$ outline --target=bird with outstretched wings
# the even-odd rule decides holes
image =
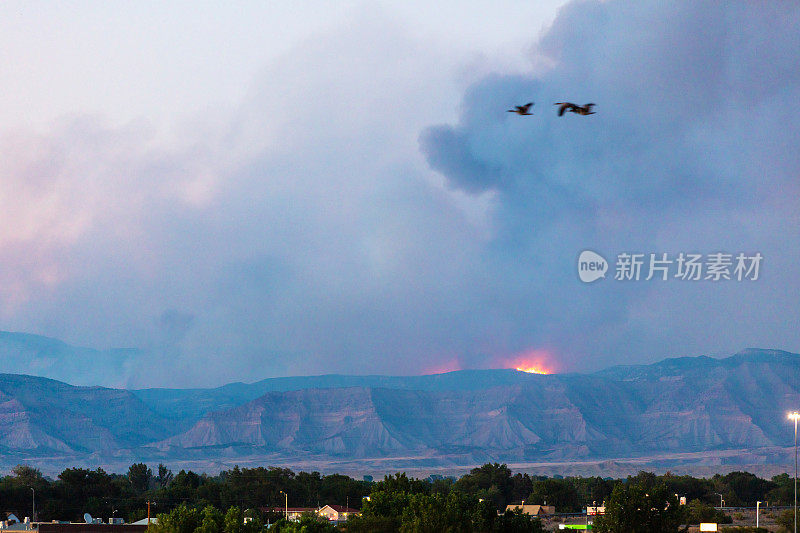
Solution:
[[[595,113],[591,108],[597,104],[589,103],[583,106],[580,106],[573,103],[567,102],[561,102],[553,104],[560,106],[558,112],[558,116],[563,116],[565,112],[570,112],[581,115],[589,115]]]
[[[534,105],[534,102],[530,102],[524,105],[518,105],[513,109],[509,109],[508,112],[515,113],[519,115],[530,115],[534,114],[529,112],[530,108]]]

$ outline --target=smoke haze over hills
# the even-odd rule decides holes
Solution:
[[[595,373],[539,375],[509,370],[460,371],[430,376],[324,376],[270,379],[250,384],[238,383],[214,389],[159,389],[127,390],[76,386],[33,376],[0,374],[0,428],[3,469],[23,461],[51,470],[83,464],[118,469],[135,461],[162,462],[211,471],[235,464],[266,464],[348,471],[382,472],[397,469],[455,470],[490,461],[535,465],[549,464],[550,472],[595,472],[605,463],[633,467],[724,469],[735,465],[777,470],[788,467],[790,435],[784,414],[800,402],[800,355],[772,350],[749,350],[724,359],[705,357],[669,359],[653,365],[614,367]]]
[[[437,10],[412,1],[406,6],[316,3],[300,16],[283,11],[225,12],[201,21],[193,8],[141,6],[141,17],[124,16],[130,8],[74,14],[76,24],[63,24],[20,4],[2,8],[21,23],[5,39],[22,44],[0,75],[15,90],[0,110],[17,118],[63,102],[62,113],[47,125],[10,121],[0,136],[0,329],[56,336],[70,345],[38,346],[4,334],[0,372],[43,375],[77,384],[122,387],[207,387],[268,377],[335,373],[409,375],[444,369],[489,369],[526,354],[535,354],[556,371],[598,370],[613,364],[648,363],[676,355],[729,354],[751,345],[800,351],[797,297],[800,287],[799,129],[791,108],[800,96],[800,6],[795,2],[674,3],[581,0],[573,2],[497,3]],[[576,256],[588,248],[611,260],[616,253],[762,253],[762,275],[754,282],[578,282]],[[597,115],[557,117],[554,101],[596,102]],[[173,107],[186,112],[168,131],[161,127],[162,115]],[[533,100],[533,116],[514,116],[505,109]],[[237,27],[249,38],[228,38]]]

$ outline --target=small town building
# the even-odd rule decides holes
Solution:
[[[28,526],[29,520],[27,517],[23,520],[19,519],[14,512],[8,511],[2,513],[2,521],[0,521],[0,529],[5,530],[25,530],[30,528]]]
[[[534,516],[551,515],[555,513],[555,506],[521,504],[511,504],[506,506],[506,512],[511,511],[515,511]]]
[[[138,521],[132,523],[131,525],[144,525],[146,526],[150,524],[158,524],[158,518],[156,517],[152,517],[150,518],[144,518]]]
[[[266,510],[270,511],[268,512],[287,516],[288,519],[294,521],[298,521],[303,513],[316,513],[318,508],[296,507],[288,507],[288,509],[285,507],[273,507]]]
[[[356,509],[351,508],[339,505],[326,505],[317,512],[319,516],[326,518],[331,521],[346,521],[351,516],[355,516],[361,513]]]

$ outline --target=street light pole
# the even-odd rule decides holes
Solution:
[[[285,495],[285,518],[288,522],[288,494],[281,490],[279,492]]]
[[[788,415],[789,419],[794,420],[794,436],[795,458],[795,466],[794,489],[794,533],[797,533],[797,489],[798,467],[798,442],[797,438],[798,420],[800,417],[800,412],[793,412]]]
[[[756,512],[756,528],[760,527],[759,526],[759,509],[761,501],[757,501]]]
[[[35,491],[33,487],[30,487],[30,488],[32,492],[32,522],[36,522],[35,507]]]
[[[723,498],[722,494],[718,493],[713,493],[716,495],[720,496],[720,510],[722,509],[723,505]]]

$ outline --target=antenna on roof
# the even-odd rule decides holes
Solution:
[[[85,523],[89,524],[93,523],[93,518],[89,513],[85,513],[83,516]]]

